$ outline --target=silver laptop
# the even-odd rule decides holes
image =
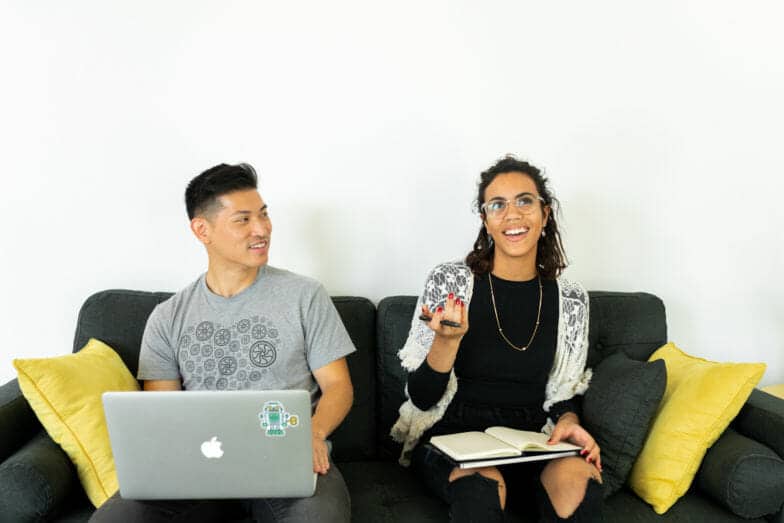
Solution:
[[[281,391],[231,391],[109,392],[103,394],[103,402],[121,496],[128,499],[207,499],[230,498],[305,497],[313,495],[317,481],[312,464],[311,407],[309,392],[302,390]]]

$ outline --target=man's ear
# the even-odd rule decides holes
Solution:
[[[201,216],[197,216],[192,219],[190,223],[190,227],[193,233],[197,239],[201,242],[206,245],[211,243],[210,236],[210,225],[206,218]]]

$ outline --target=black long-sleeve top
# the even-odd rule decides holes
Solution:
[[[542,306],[539,330],[526,351],[515,350],[506,343],[499,333],[492,305],[487,274],[474,277],[473,293],[469,309],[469,329],[461,341],[454,365],[458,388],[453,402],[509,408],[541,409],[545,396],[545,389],[556,351],[559,310],[557,283],[553,280],[542,280]],[[504,333],[518,348],[528,342],[536,321],[539,296],[538,279],[521,282],[509,281],[492,276],[497,309]],[[430,409],[443,395],[450,375],[433,370],[425,359],[418,369],[408,375],[408,391],[413,404],[422,410]],[[578,412],[579,404],[573,399],[552,405],[549,415],[555,421],[566,411]]]

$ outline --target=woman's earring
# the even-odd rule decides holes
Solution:
[[[546,235],[546,233],[544,229],[542,229],[541,236],[541,237],[545,237]]]

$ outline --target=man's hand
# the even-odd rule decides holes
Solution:
[[[312,436],[313,458],[313,471],[319,474],[323,475],[327,473],[330,467],[329,460],[329,451],[325,439],[314,432]]]
[[[579,424],[579,420],[573,412],[568,412],[560,417],[554,428],[548,441],[549,444],[555,444],[562,441],[567,441],[571,443],[583,447],[580,455],[584,457],[588,463],[593,463],[600,472],[602,471],[600,449],[593,437]]]

